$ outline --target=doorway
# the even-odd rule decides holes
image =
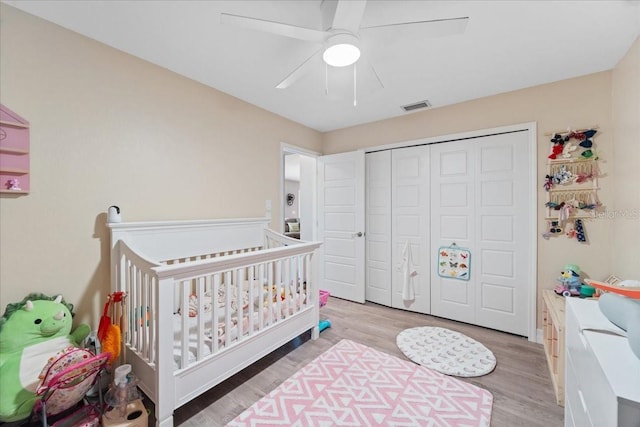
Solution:
[[[279,229],[287,235],[305,241],[316,240],[317,233],[316,226],[316,159],[319,154],[296,146],[281,143],[281,177],[280,200],[281,212]]]

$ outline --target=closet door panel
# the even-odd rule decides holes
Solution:
[[[443,277],[434,269],[431,282],[432,314],[526,336],[528,332],[528,317],[530,277],[530,226],[527,215],[531,207],[528,197],[529,162],[527,158],[528,148],[528,132],[514,132],[431,146],[432,254],[436,254],[439,249],[453,244],[471,250],[470,279],[466,281]]]
[[[366,154],[366,288],[366,300],[391,307],[391,177],[391,151],[390,150]]]
[[[473,141],[456,141],[431,146],[431,251],[433,258],[437,259],[440,248],[454,245],[471,250],[472,256],[475,251],[475,224],[474,220],[475,200],[475,149]],[[459,321],[474,323],[476,299],[474,273],[474,260],[471,259],[471,277],[469,281],[443,277],[444,271],[439,265],[431,271],[431,314]]]
[[[531,282],[527,272],[530,260],[530,247],[529,240],[531,224],[527,221],[529,209],[534,209],[527,198],[529,166],[527,155],[528,132],[517,132],[500,135],[495,135],[478,139],[477,176],[478,197],[476,203],[477,252],[478,254],[475,274],[477,278],[476,297],[478,301],[476,312],[477,324],[488,327],[526,336],[528,332],[528,309],[529,305],[528,288]]]
[[[430,288],[429,230],[430,210],[429,189],[430,184],[429,169],[429,146],[417,146],[392,150],[391,192],[392,208],[391,212],[392,224],[392,307],[400,308],[430,314]],[[414,299],[406,299],[404,275],[400,268],[403,263],[403,251],[408,241],[411,252],[412,268],[418,274],[410,280],[408,286],[413,289]]]

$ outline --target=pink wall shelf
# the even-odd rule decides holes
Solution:
[[[0,103],[0,193],[23,194],[28,194],[30,190],[30,168],[29,145],[30,141],[29,130],[29,122],[5,106]]]

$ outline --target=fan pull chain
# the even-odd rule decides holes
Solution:
[[[357,68],[356,70],[357,65],[354,63],[353,81],[354,85],[354,101],[353,103],[354,107],[357,106],[357,78],[356,80],[357,72]]]
[[[328,95],[328,65],[329,64],[325,63],[325,95]]]

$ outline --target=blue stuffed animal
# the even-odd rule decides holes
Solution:
[[[564,271],[561,272],[561,275],[558,279],[559,284],[554,290],[557,294],[565,296],[580,296],[580,290],[582,285],[580,279],[580,269],[577,265],[573,264],[566,264]]]

